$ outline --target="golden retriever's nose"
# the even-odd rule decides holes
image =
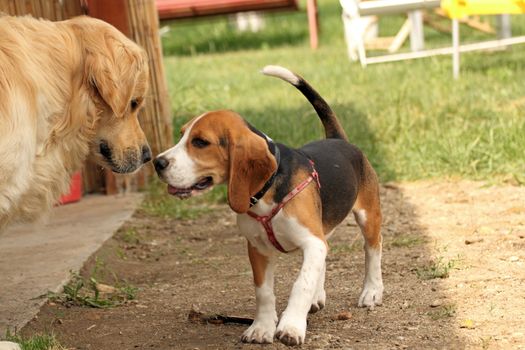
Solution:
[[[152,154],[150,149],[148,145],[144,145],[142,148],[142,162],[145,163],[150,162],[152,158]]]
[[[153,162],[157,173],[161,176],[161,172],[167,168],[169,164],[169,162],[166,158],[162,157],[157,157]]]

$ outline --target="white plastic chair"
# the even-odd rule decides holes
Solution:
[[[402,31],[410,30],[411,51],[419,51],[424,49],[423,18],[421,9],[436,8],[440,6],[440,0],[381,0],[361,2],[358,0],[339,0],[343,10],[342,17],[344,25],[345,41],[346,41],[349,58],[354,61],[359,60],[362,66],[366,66],[367,62],[365,44],[365,37],[372,23],[368,16],[404,13],[408,13],[409,21],[403,26]],[[399,40],[396,44],[400,45]]]

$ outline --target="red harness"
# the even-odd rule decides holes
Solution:
[[[275,248],[284,253],[288,253],[281,245],[276,238],[271,221],[285,205],[304,189],[315,179],[318,188],[320,189],[321,187],[318,174],[314,166],[314,162],[311,160],[309,160],[312,167],[312,171],[309,177],[302,182],[283,198],[283,200],[274,207],[268,215],[258,215],[250,211],[246,213],[253,218],[261,223],[265,230],[267,234],[269,240]]]

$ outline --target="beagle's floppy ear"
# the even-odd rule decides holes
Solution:
[[[145,54],[110,33],[105,33],[103,40],[95,45],[91,45],[88,50],[85,63],[85,74],[87,83],[91,85],[95,92],[111,109],[116,116],[122,116],[126,111],[135,91],[138,80],[144,80],[144,74],[148,74],[145,68]]]
[[[237,137],[229,142],[229,156],[230,164],[228,188],[228,202],[232,210],[238,213],[245,213],[249,210],[251,197],[261,190],[264,185],[277,169],[277,163],[274,157],[269,150],[266,142],[261,137],[249,131],[246,133]]]

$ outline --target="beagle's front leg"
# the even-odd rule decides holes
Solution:
[[[254,279],[256,295],[256,314],[253,324],[242,334],[241,341],[248,343],[273,343],[277,320],[278,320],[275,308],[274,281],[274,277],[275,261],[274,257],[268,257],[259,253],[259,251],[248,242],[248,249],[249,257],[252,268]]]
[[[325,242],[316,236],[311,235],[303,244],[303,263],[298,277],[293,286],[287,307],[282,315],[276,331],[276,337],[283,343],[287,345],[298,345],[304,343],[306,331],[306,327],[307,315],[312,306],[312,302],[317,291],[319,282],[322,276],[327,252],[327,246]]]

